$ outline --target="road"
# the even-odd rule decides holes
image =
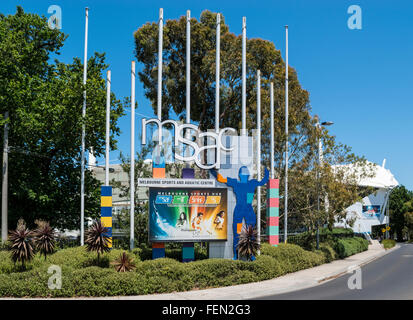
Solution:
[[[288,293],[257,298],[260,300],[346,300],[351,299],[356,300],[371,299],[375,300],[383,299],[387,300],[394,299],[413,299],[413,244],[400,244],[400,248],[366,265],[361,268],[361,289],[349,289],[348,283],[350,277],[355,278],[355,272],[347,274],[335,279],[314,287]]]

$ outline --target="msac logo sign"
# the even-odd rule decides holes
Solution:
[[[226,128],[220,129],[218,133],[213,131],[205,132],[201,132],[198,127],[192,124],[183,124],[173,120],[165,120],[161,122],[159,119],[142,119],[142,145],[146,145],[146,125],[153,123],[158,126],[158,145],[162,147],[163,127],[167,124],[173,125],[174,137],[174,146],[177,147],[181,144],[193,149],[194,151],[186,155],[176,151],[174,155],[176,161],[191,162],[195,162],[198,167],[208,170],[213,168],[220,169],[220,156],[216,157],[215,162],[211,164],[203,164],[199,155],[204,151],[210,149],[214,150],[214,153],[219,155],[222,152],[229,152],[233,151],[233,147],[225,147],[222,143],[222,137],[226,132],[236,134],[236,130],[232,128]],[[195,132],[198,142],[191,140]],[[184,136],[185,130],[192,132],[185,137]],[[203,141],[208,139],[208,144],[204,146]]]

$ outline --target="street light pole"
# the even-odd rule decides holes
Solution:
[[[316,243],[316,249],[319,250],[319,220],[320,211],[319,190],[320,179],[319,174],[319,169],[321,162],[321,142],[320,135],[321,127],[318,119],[317,117],[316,130],[317,137],[318,143],[318,164],[316,173],[317,203],[317,222]]]
[[[329,126],[333,124],[333,122],[323,122],[320,124],[318,116],[314,116],[317,118],[316,129],[317,138],[318,144],[318,163],[316,177],[317,181],[316,186],[317,184],[317,222],[316,243],[316,247],[318,251],[319,249],[319,241],[320,243],[319,234],[319,228],[320,204],[319,193],[320,185],[319,187],[320,181],[320,176],[319,169],[321,165],[323,157],[323,154],[321,138],[321,126]]]

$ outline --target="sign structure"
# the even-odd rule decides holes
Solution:
[[[187,188],[149,188],[149,239],[151,242],[162,241],[194,242],[201,241],[206,241],[227,240],[227,188]]]
[[[159,178],[138,178],[138,186],[143,187],[186,187],[207,188],[216,187],[216,183],[214,179],[181,179]]]
[[[381,213],[380,210],[380,205],[369,205],[367,206],[363,206],[362,209],[363,218],[374,219],[380,218]]]
[[[177,147],[181,144],[182,146],[186,146],[192,150],[188,152],[190,154],[175,152],[175,161],[191,162],[195,162],[199,168],[207,170],[214,168],[219,169],[220,167],[220,157],[217,157],[214,163],[210,164],[203,164],[201,159],[202,152],[206,152],[209,150],[215,150],[215,154],[219,154],[221,152],[229,152],[233,151],[233,147],[226,147],[222,142],[222,137],[226,134],[231,134],[235,135],[237,131],[232,128],[221,128],[218,133],[213,130],[206,132],[201,132],[197,126],[192,124],[187,123],[183,124],[173,120],[165,120],[161,122],[159,119],[148,119],[142,118],[142,135],[141,144],[146,146],[146,126],[152,123],[157,125],[158,131],[156,140],[158,141],[158,146],[163,146],[163,128],[166,124],[173,126],[174,138],[175,136],[173,145]],[[210,139],[211,143],[207,145],[203,145],[202,141],[205,138]],[[189,137],[182,134],[186,129],[190,132]],[[196,137],[196,141],[192,140]]]

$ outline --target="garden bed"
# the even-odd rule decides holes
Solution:
[[[32,261],[27,264],[26,270],[22,270],[21,266],[12,262],[9,251],[0,251],[0,297],[59,297],[92,296],[141,295],[147,294],[162,293],[227,286],[271,279],[289,273],[317,266],[335,259],[345,254],[352,254],[360,252],[366,249],[367,245],[357,245],[342,244],[343,248],[338,252],[326,243],[322,243],[318,251],[308,251],[294,244],[281,244],[277,247],[272,247],[267,244],[262,244],[261,254],[254,262],[228,260],[224,259],[205,259],[187,263],[183,263],[171,258],[165,258],[154,260],[144,260],[147,254],[142,250],[138,249],[129,254],[135,259],[136,267],[133,271],[118,273],[111,264],[125,250],[113,249],[110,253],[103,255],[98,263],[95,254],[86,251],[85,247],[68,248],[60,250],[46,258],[37,254]],[[62,284],[61,289],[48,289],[48,281],[52,274],[47,272],[50,265],[58,265],[62,271]],[[364,239],[356,240],[350,238],[339,240],[362,243]]]

